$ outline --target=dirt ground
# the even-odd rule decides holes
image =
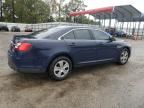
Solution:
[[[132,40],[126,40],[131,43],[133,48],[131,57],[129,61],[126,65],[122,66],[113,63],[111,64],[98,65],[94,66],[75,69],[74,71],[68,79],[60,82],[50,80],[46,74],[22,74],[15,72],[8,67],[7,62],[7,52],[10,41],[13,35],[12,33],[0,33],[0,108],[144,108],[144,41],[140,40],[136,41]]]

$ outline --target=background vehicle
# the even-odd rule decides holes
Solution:
[[[20,32],[20,28],[17,26],[12,26],[11,28],[11,32]]]
[[[0,24],[0,31],[9,31],[8,27],[6,25]]]
[[[115,36],[120,37],[126,37],[127,35],[128,34],[123,31],[119,30],[118,32],[118,29],[115,33]]]
[[[114,28],[109,28],[105,29],[106,32],[113,36],[115,35],[116,31],[116,29]]]
[[[25,30],[25,32],[33,32],[32,29],[33,28],[26,27]]]
[[[28,35],[14,36],[8,52],[8,61],[9,65],[11,68],[20,72],[28,72],[26,73],[35,72],[44,72],[48,71],[50,77],[56,80],[62,80],[66,78],[71,72],[71,70],[75,67],[79,66],[90,65],[99,63],[114,62],[118,62],[119,64],[123,64],[127,63],[131,53],[131,48],[129,44],[123,41],[115,39],[110,35],[109,34],[102,31],[87,27],[64,26],[63,26],[59,26],[61,27],[55,27],[48,30],[45,30],[34,35]]]

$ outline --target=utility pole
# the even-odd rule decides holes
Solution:
[[[59,8],[59,21],[61,21],[61,1],[58,6]]]
[[[62,4],[64,0],[59,0],[58,9],[59,7],[59,21],[61,21],[61,12]]]
[[[1,11],[0,16],[1,20],[3,16],[2,17],[3,13],[2,10],[3,12],[2,4],[2,0],[0,0],[0,13]]]
[[[15,11],[14,2],[15,4],[14,0],[12,0],[12,19],[14,23],[15,21]]]

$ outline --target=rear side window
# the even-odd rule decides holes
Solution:
[[[92,40],[91,36],[89,32],[89,30],[82,29],[80,30],[76,30],[74,31],[75,37],[77,40]]]
[[[95,30],[93,30],[93,33],[96,40],[108,40],[109,39],[109,35],[101,31]]]
[[[70,32],[64,36],[64,39],[75,39],[74,34],[73,32]]]

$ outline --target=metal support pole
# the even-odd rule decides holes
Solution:
[[[120,29],[121,30],[122,30],[122,26],[123,22],[121,22]]]
[[[128,30],[129,22],[127,22],[126,34],[127,33],[128,35]]]
[[[142,34],[142,39],[144,36],[144,23],[143,25]]]
[[[101,21],[101,26],[103,30],[103,18]]]
[[[106,19],[104,17],[104,30],[105,28],[105,21]]]
[[[121,23],[120,21],[118,26],[119,30],[121,30]]]
[[[73,18],[73,22],[75,23],[76,22],[75,19],[75,15]]]
[[[140,27],[141,25],[141,20],[138,25],[137,36],[139,36]]]
[[[111,15],[110,17],[109,24],[109,28],[111,28]]]
[[[135,21],[134,28],[136,32],[136,27],[137,29],[136,24],[136,23]],[[135,35],[135,34],[134,33],[134,35]]]
[[[134,25],[134,21],[133,24],[132,32],[132,36],[133,36],[135,32]]]
[[[136,23],[138,22],[135,22],[135,26],[134,24],[135,28],[137,28],[136,25],[137,27]]]
[[[95,18],[95,25],[97,25],[96,23],[97,21],[95,16]]]
[[[116,30],[118,30],[118,26],[119,22],[117,20],[116,26]]]
[[[122,31],[124,27],[124,22],[122,22]]]
[[[121,22],[118,22],[117,28],[119,29],[117,30],[121,30]]]
[[[88,24],[90,24],[90,14],[88,17]]]
[[[114,28],[116,28],[117,24],[117,20],[115,18]]]
[[[101,26],[101,20],[99,16],[99,29]]]
[[[129,35],[131,35],[131,23],[130,21],[129,31]]]
[[[81,22],[83,25],[83,16],[81,14]]]
[[[135,22],[133,22],[132,33],[131,37],[132,36],[134,36],[135,32]],[[132,19],[132,21],[133,21],[133,20]]]

